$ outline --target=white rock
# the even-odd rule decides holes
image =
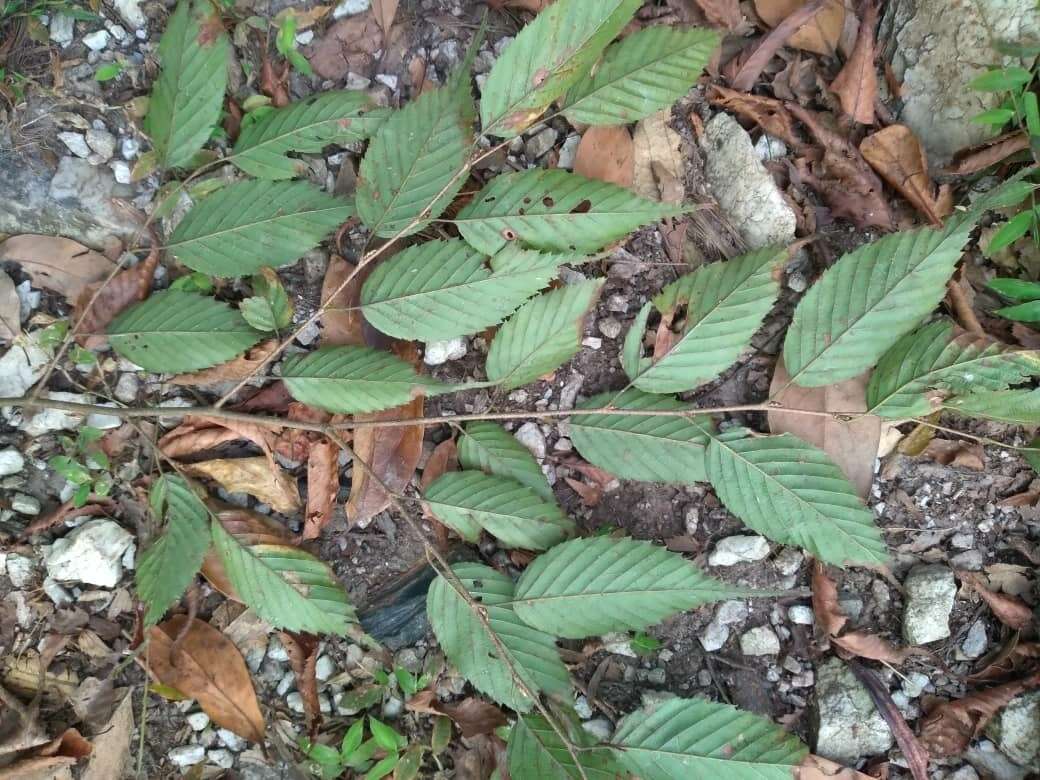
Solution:
[[[764,537],[756,535],[736,535],[721,539],[716,545],[708,559],[709,566],[731,566],[739,563],[750,562],[761,560],[769,555],[770,550],[768,542]]]
[[[987,727],[987,735],[995,738],[1001,751],[1014,761],[1036,773],[1040,773],[1040,692],[1034,691],[1019,696],[1012,700],[998,717]]]
[[[399,698],[395,696],[391,696],[384,701],[381,708],[381,713],[384,718],[390,720],[398,718],[404,710],[404,702]]]
[[[328,679],[335,673],[335,663],[328,655],[322,655],[317,659],[315,666],[315,675],[318,680],[323,681]]]
[[[268,646],[267,653],[267,658],[276,663],[288,663],[288,654],[280,641],[271,641]]]
[[[813,625],[814,621],[814,614],[811,607],[803,605],[793,605],[788,610],[788,615],[792,623],[803,625]]]
[[[204,712],[198,712],[187,715],[186,720],[193,731],[200,732],[204,730],[210,723],[210,717]]]
[[[102,29],[86,35],[82,39],[84,44],[90,49],[94,51],[103,51],[107,46],[111,36],[107,30]]]
[[[0,397],[21,397],[37,381],[41,378],[46,369],[49,358],[48,353],[39,347],[34,336],[24,335],[16,338],[11,347],[0,359]]]
[[[719,204],[722,211],[736,227],[752,250],[775,244],[788,244],[793,240],[796,224],[795,213],[758,157],[749,135],[733,118],[720,112],[705,124],[704,136],[701,141],[705,158],[705,174],[709,187]]]
[[[79,427],[83,422],[84,418],[82,414],[51,408],[44,408],[35,413],[32,417],[23,422],[21,429],[30,436],[35,437],[51,431],[62,430],[73,430]],[[88,395],[54,391],[45,393],[44,397],[52,400],[79,403],[93,404],[94,398]]]
[[[333,11],[333,18],[338,19],[343,17],[362,13],[370,8],[371,4],[371,0],[343,0],[343,2],[339,3]]]
[[[550,127],[546,127],[528,139],[525,144],[524,149],[528,160],[534,161],[540,158],[555,146],[558,135],[557,131]]]
[[[885,753],[893,744],[892,732],[876,707],[868,691],[841,659],[831,658],[817,668],[815,691],[819,716],[817,727],[815,752],[827,758],[853,765],[863,756]]]
[[[769,626],[759,626],[749,630],[740,636],[740,642],[741,650],[744,655],[753,656],[776,655],[780,653],[780,643],[776,634]]]
[[[445,340],[428,342],[425,349],[424,364],[433,366],[441,365],[451,360],[459,359],[467,355],[467,343],[464,336]]]
[[[32,290],[31,283],[28,279],[17,285],[16,290],[19,298],[20,308],[20,319],[26,320],[36,308],[40,305],[42,296],[40,292]]]
[[[571,134],[566,139],[561,146],[557,165],[558,168],[571,170],[573,168],[578,146],[581,140],[581,136],[576,134]]]
[[[61,607],[73,603],[73,596],[69,591],[51,578],[47,576],[43,583],[43,590],[51,599],[57,607]]]
[[[126,29],[120,25],[113,24],[108,27],[109,31],[116,40],[120,42],[124,41],[128,36]]]
[[[738,624],[747,618],[749,612],[747,604],[742,601],[733,600],[722,603],[718,608],[715,615],[699,639],[704,649],[710,652],[716,651],[722,648],[728,640],[730,633],[730,626]]]
[[[535,458],[540,461],[544,459],[546,454],[546,442],[545,437],[540,428],[535,422],[526,422],[514,433],[514,437],[526,448],[530,451]]]
[[[121,557],[133,540],[133,536],[115,522],[107,519],[95,519],[87,522],[53,544],[44,559],[49,575],[60,582],[79,582],[104,587],[114,587],[119,580],[122,572]]]
[[[120,15],[127,24],[134,28],[142,28],[146,25],[147,20],[140,8],[140,4],[141,0],[113,0],[113,4]]]
[[[92,427],[102,430],[108,430],[120,427],[122,420],[118,416],[99,413],[92,413],[87,416],[86,425]]]
[[[902,690],[909,700],[919,697],[925,689],[930,684],[930,679],[927,675],[920,672],[909,672],[906,675],[902,685]]]
[[[613,728],[610,722],[603,718],[596,718],[582,723],[582,728],[588,733],[596,738],[597,742],[605,742],[609,740],[613,733]]]
[[[230,751],[223,749],[214,749],[207,752],[208,761],[223,769],[230,769],[234,764],[235,757]]]
[[[24,458],[20,452],[13,448],[8,448],[0,451],[0,476],[6,476],[21,472],[24,467]]]
[[[918,565],[911,569],[904,582],[906,602],[903,618],[903,636],[906,642],[913,645],[933,642],[950,636],[949,617],[952,611],[957,588],[952,570],[943,565]]]
[[[34,515],[40,514],[41,506],[40,501],[35,497],[22,493],[15,493],[11,500],[10,507],[13,511],[21,514]]]
[[[392,91],[396,91],[398,83],[398,78],[396,75],[386,74],[378,74],[374,77],[376,81],[385,85]]]
[[[982,619],[978,619],[971,626],[967,634],[958,651],[958,655],[963,659],[975,659],[980,657],[985,653],[988,646],[988,638],[985,624]]]
[[[28,587],[32,582],[34,574],[34,563],[31,558],[12,553],[7,555],[6,563],[7,573],[9,579],[14,587],[20,589]]]
[[[246,740],[231,731],[227,729],[222,728],[217,730],[217,735],[221,743],[230,750],[236,752],[240,752],[245,749],[247,745]]]
[[[352,72],[348,72],[345,82],[345,88],[348,90],[363,90],[368,88],[371,84],[371,80],[359,74]]]
[[[167,755],[170,762],[179,767],[188,767],[202,762],[205,758],[205,748],[201,745],[188,745],[171,749]]]
[[[614,632],[601,637],[603,644],[603,649],[607,652],[632,658],[637,658],[638,654],[634,650],[631,645],[631,638],[627,633],[621,632]]]
[[[124,160],[130,161],[138,155],[140,148],[139,142],[134,137],[126,137],[121,140],[120,145],[120,152]]]
[[[576,699],[574,705],[574,710],[580,719],[585,720],[590,720],[593,716],[593,711],[587,699],[584,695],[579,695]]]
[[[302,696],[299,692],[292,692],[286,698],[286,704],[293,712],[304,713],[304,706]]]
[[[57,14],[50,20],[49,31],[50,40],[58,44],[63,47],[68,46],[74,40],[74,19],[64,14]]]
[[[81,158],[86,158],[90,156],[91,150],[87,144],[84,134],[68,131],[63,131],[58,133],[58,137],[71,153]]]
[[[116,137],[111,133],[103,129],[92,128],[86,131],[85,138],[87,145],[105,161],[109,160],[114,156],[116,148]]]
[[[120,401],[126,403],[132,403],[136,400],[140,386],[140,382],[136,375],[132,373],[122,373],[114,389],[114,395]]]
[[[766,161],[784,157],[788,150],[786,145],[781,139],[765,134],[763,134],[755,144],[755,150],[760,160]]]
[[[301,46],[310,44],[314,38],[314,30],[306,30],[294,36],[296,43]]]

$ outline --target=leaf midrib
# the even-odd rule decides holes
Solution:
[[[345,202],[341,205],[332,206],[325,208],[294,211],[275,215],[271,217],[247,223],[240,223],[226,229],[207,233],[194,237],[166,244],[161,249],[171,250],[207,240],[229,233],[233,233],[273,222],[311,215],[317,215],[350,207],[349,203]]]

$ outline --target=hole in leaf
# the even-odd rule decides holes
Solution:
[[[571,211],[571,213],[588,213],[591,209],[592,204],[590,200],[584,199],[574,207]]]
[[[515,231],[510,228],[505,228],[501,231],[501,235],[508,241],[513,241],[517,239],[518,235]]]
[[[554,205],[554,199],[549,196],[545,196],[542,200],[543,205],[550,208]]]

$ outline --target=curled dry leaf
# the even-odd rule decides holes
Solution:
[[[274,450],[281,456],[290,461],[302,463],[307,460],[312,446],[322,440],[322,436],[316,432],[287,427],[277,436],[274,445]],[[331,414],[294,401],[287,404],[286,412],[289,420],[322,424],[329,423],[332,418]],[[350,431],[340,432],[349,439]]]
[[[739,0],[693,0],[703,13],[705,17],[710,24],[724,27],[730,30],[735,30],[743,24],[743,14],[740,9]]]
[[[253,686],[249,670],[241,654],[232,642],[219,631],[203,621],[181,615],[148,630],[147,668],[159,683],[169,686],[189,697],[194,698],[216,724],[252,741],[263,742],[265,725]],[[179,638],[175,656],[171,656],[174,641]]]
[[[314,739],[322,722],[316,674],[316,664],[319,648],[319,638],[314,634],[279,631],[278,636],[288,656],[290,665],[296,678],[297,688],[301,695],[310,739]]]
[[[68,500],[51,512],[38,518],[32,522],[22,531],[21,538],[26,539],[62,523],[68,518],[74,516],[90,517],[109,516],[118,506],[116,502],[110,498],[91,495],[83,506],[77,507],[72,499]]]
[[[968,175],[980,172],[1003,161],[1014,154],[1029,149],[1030,144],[1027,132],[1020,130],[1015,130],[986,141],[980,145],[958,152],[943,172],[952,175]]]
[[[880,681],[874,672],[853,661],[848,666],[858,680],[864,685],[878,710],[888,725],[906,760],[914,780],[928,780],[929,755],[910,729],[888,690],[888,686]]]
[[[781,101],[764,96],[739,92],[713,84],[709,93],[709,98],[712,103],[728,110],[754,122],[767,133],[783,140],[793,149],[799,149],[805,144],[798,136],[794,128],[794,120]]]
[[[175,459],[205,451],[228,441],[245,440],[257,445],[265,455],[273,460],[273,442],[277,430],[263,427],[249,422],[219,418],[208,418],[204,416],[188,415],[178,427],[173,429],[159,440],[159,447],[164,454]]]
[[[90,759],[81,776],[81,780],[110,780],[123,777],[130,757],[130,745],[134,725],[132,696],[125,695],[107,723],[100,728],[94,738],[94,747]]]
[[[223,382],[239,381],[248,377],[253,376],[263,363],[277,349],[278,341],[271,339],[263,342],[252,348],[244,354],[228,362],[210,368],[195,372],[175,375],[170,381],[174,384],[185,386],[199,386]]]
[[[371,10],[384,36],[387,37],[392,27],[398,10],[399,0],[373,0]]]
[[[982,445],[976,442],[971,442],[940,439],[931,439],[920,455],[943,465],[948,465],[958,468],[963,468],[976,471],[983,471],[985,467],[985,453]]]
[[[1017,631],[1023,630],[1033,622],[1033,614],[1031,608],[1019,599],[1008,594],[995,592],[986,586],[981,576],[975,573],[960,570],[957,574],[961,581],[975,591],[987,604],[993,613],[1001,623]]]
[[[266,457],[218,459],[181,466],[186,473],[192,476],[209,478],[217,482],[226,490],[233,493],[246,493],[271,506],[274,511],[288,515],[298,510],[301,505],[299,491],[295,481],[279,466]]]
[[[147,297],[151,289],[154,274],[159,258],[159,248],[153,248],[145,260],[130,268],[123,269],[107,282],[96,282],[86,286],[75,301],[72,319],[77,325],[75,333],[80,344],[88,349],[101,349],[106,343],[105,330],[115,317],[132,304],[142,300]]]
[[[216,516],[223,528],[241,544],[248,547],[259,545],[292,546],[292,538],[281,524],[269,517],[243,509],[224,508],[216,512]],[[213,587],[232,600],[241,602],[224,569],[222,561],[216,551],[211,548],[205,557],[201,569],[201,573]]]
[[[0,768],[0,780],[58,780],[62,778],[71,778],[70,768],[81,759],[91,755],[94,747],[74,728],[69,728],[57,738],[32,751],[29,755],[16,760],[13,764]]]
[[[1035,672],[1040,661],[1040,642],[1019,642],[1019,632],[1014,632],[1002,646],[979,661],[980,670],[966,678],[972,682],[999,682],[1012,677],[1019,677]]]
[[[363,317],[360,307],[360,291],[365,275],[358,273],[342,291],[333,295],[355,269],[355,265],[348,262],[341,257],[335,256],[330,260],[323,283],[321,295],[322,305],[326,307],[321,316],[322,333],[321,340],[323,345],[350,346],[359,346],[364,344],[363,329]]]
[[[812,29],[814,17],[840,0],[805,0],[805,2],[784,15],[772,30],[755,44],[746,55],[742,55],[727,65],[727,72],[731,72],[730,84],[733,89],[748,93],[754,86],[765,67],[777,52],[793,37],[806,28]]]
[[[12,261],[19,264],[23,272],[30,276],[33,286],[50,290],[64,296],[70,303],[76,301],[87,285],[104,280],[116,267],[111,260],[79,243],[65,238],[31,234],[24,234],[9,238],[0,244],[0,261]]]
[[[669,110],[664,110],[645,118],[637,125],[632,140],[634,151],[634,167],[632,187],[637,193],[651,200],[678,204],[684,199],[682,137],[669,126],[671,115]]]
[[[771,433],[790,433],[826,452],[852,482],[861,498],[866,498],[870,492],[883,422],[876,415],[865,415],[849,421],[842,421],[833,416],[818,416],[792,413],[770,408],[768,417]],[[770,390],[770,397],[784,406],[791,408],[853,414],[866,412],[866,390],[870,372],[832,385],[808,388],[792,384],[781,357],[777,362]]]
[[[475,697],[468,697],[455,704],[445,704],[440,702],[432,690],[424,690],[419,692],[406,703],[406,709],[415,712],[436,715],[445,715],[458,725],[463,737],[471,738],[481,734],[490,734],[497,728],[508,723],[505,715],[499,707]]]
[[[574,161],[574,172],[588,178],[609,182],[628,188],[632,187],[634,174],[635,151],[632,138],[626,126],[595,126],[588,128],[582,136]]]
[[[424,494],[430,484],[445,473],[459,470],[457,445],[454,439],[447,439],[436,446],[427,460],[422,472],[420,483],[420,490]]]
[[[927,159],[923,148],[916,136],[907,126],[895,124],[885,128],[865,138],[859,147],[864,159],[894,188],[899,192],[934,225],[941,226],[943,217],[953,211],[952,192],[946,185],[937,189],[928,172]]]
[[[325,438],[309,447],[307,462],[307,504],[302,538],[307,539],[317,538],[325,526],[331,521],[339,488],[339,447]]]
[[[1040,673],[1035,673],[1026,678],[972,693],[960,699],[942,702],[931,709],[921,721],[919,736],[921,742],[933,757],[939,758],[961,754],[967,747],[970,741],[978,736],[995,714],[1019,694],[1040,686]]]
[[[603,493],[602,489],[593,484],[588,483],[569,477],[565,477],[565,481],[579,496],[583,504],[590,507],[594,507],[598,505],[602,499]]]
[[[787,41],[790,46],[823,55],[830,55],[836,52],[845,24],[846,9],[843,0],[827,0],[825,7],[809,21],[795,31]],[[755,0],[755,9],[760,18],[771,27],[775,27],[800,8],[806,6],[807,0]]]
[[[11,341],[21,333],[20,320],[20,311],[21,305],[17,290],[12,280],[7,274],[0,270],[0,341]]]
[[[794,780],[877,780],[871,776],[843,766],[831,760],[810,754],[794,769]]]
[[[878,21],[878,9],[876,3],[872,0],[865,5],[854,49],[845,65],[831,84],[830,89],[837,94],[843,109],[852,119],[861,124],[873,124],[875,111],[874,107],[878,91],[877,71],[874,63],[875,51],[874,31]]]

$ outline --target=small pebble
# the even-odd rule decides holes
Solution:
[[[528,449],[537,460],[544,460],[546,453],[546,442],[545,437],[540,428],[535,422],[526,422],[514,434],[515,438]]]
[[[87,47],[93,51],[102,51],[107,47],[110,37],[110,33],[103,29],[83,36],[82,41]]]
[[[600,320],[597,326],[602,335],[609,339],[615,339],[620,335],[622,328],[621,323],[613,317]]]
[[[324,681],[330,678],[335,673],[335,663],[329,656],[323,655],[318,658],[315,667],[315,675],[318,680]]]
[[[7,476],[21,472],[24,467],[24,458],[20,452],[13,448],[0,450],[0,476]]]
[[[73,154],[81,158],[86,158],[90,156],[91,150],[87,143],[83,134],[68,131],[58,132],[58,138],[68,149]]]
[[[234,764],[234,756],[230,751],[223,749],[215,749],[208,751],[207,755],[209,762],[223,769],[230,769]]]
[[[179,767],[188,767],[202,762],[205,758],[205,748],[200,745],[188,745],[171,749],[167,755],[171,763]]]
[[[810,607],[803,605],[794,605],[789,608],[788,615],[792,623],[803,625],[813,625],[814,621],[814,615],[813,611]]]
[[[459,359],[467,355],[467,343],[465,338],[459,337],[446,340],[427,342],[424,357],[424,364],[432,366],[441,365],[451,360]]]
[[[217,735],[221,743],[230,750],[236,752],[240,752],[246,748],[247,744],[245,740],[230,730],[221,728],[217,730]]]
[[[200,732],[204,730],[210,723],[210,717],[204,712],[196,712],[189,714],[185,719],[193,731]]]
[[[971,626],[959,650],[964,659],[975,659],[980,657],[985,653],[988,646],[988,638],[985,624],[982,619],[978,619]]]
[[[708,564],[712,566],[731,566],[739,563],[759,561],[768,556],[770,551],[768,542],[764,537],[756,535],[736,535],[720,539],[708,559]]]
[[[7,555],[6,561],[7,575],[14,587],[20,589],[27,587],[32,583],[34,570],[35,566],[33,560],[25,556],[12,553]]]
[[[10,504],[10,508],[15,512],[20,514],[35,515],[39,514],[41,507],[40,501],[35,497],[20,493],[16,493],[12,498]]]
[[[611,737],[613,732],[613,728],[609,721],[603,718],[596,718],[582,723],[582,728],[599,742],[607,742]]]
[[[742,654],[750,656],[778,655],[780,651],[779,639],[773,630],[767,626],[758,626],[747,631],[739,637]]]
[[[293,711],[299,713],[304,713],[304,705],[302,695],[298,692],[292,692],[286,698],[286,705]]]
[[[398,78],[396,75],[386,74],[377,74],[374,79],[386,86],[392,91],[397,91]]]

